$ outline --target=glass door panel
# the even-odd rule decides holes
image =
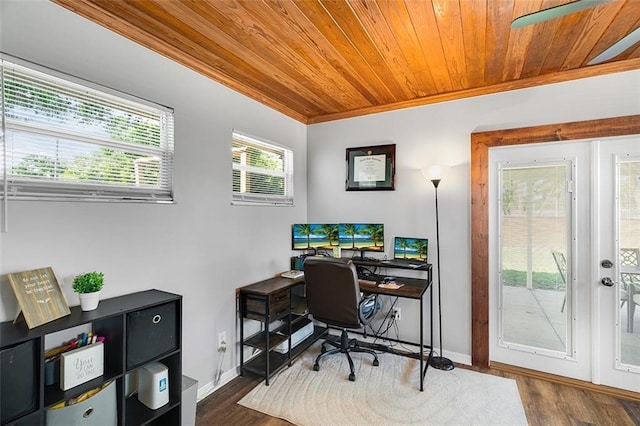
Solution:
[[[569,186],[571,179],[571,165],[568,161],[559,163],[519,165],[504,164],[499,167],[500,191],[500,243],[501,309],[499,344],[504,347],[517,348],[533,352],[544,352],[563,357],[572,355],[571,316],[572,307],[570,285],[572,281],[570,263],[571,245],[571,194]]]
[[[619,330],[620,354],[620,361],[621,365],[640,367],[640,160],[619,160],[617,170],[618,195],[617,202],[618,221],[619,269],[618,292],[620,324]]]

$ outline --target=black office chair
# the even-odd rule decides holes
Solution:
[[[354,363],[349,353],[354,352],[370,353],[374,358],[373,363],[374,367],[379,365],[377,354],[372,350],[360,347],[356,339],[349,339],[347,329],[359,329],[366,321],[362,319],[360,304],[362,300],[355,267],[351,261],[326,257],[308,257],[304,263],[304,267],[306,290],[306,298],[309,312],[315,320],[322,322],[329,326],[340,327],[342,331],[340,339],[330,336],[322,343],[322,353],[317,357],[313,366],[314,371],[318,371],[320,358],[337,353],[345,353],[350,366],[349,381],[355,381]],[[335,349],[327,350],[326,344],[332,345]]]

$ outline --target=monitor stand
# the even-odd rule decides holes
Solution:
[[[378,259],[370,257],[365,256],[365,252],[364,250],[360,250],[360,256],[355,258],[358,260],[365,261],[377,261]]]

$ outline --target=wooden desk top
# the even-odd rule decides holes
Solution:
[[[407,266],[396,266],[384,263],[381,259],[380,261],[374,260],[361,260],[357,258],[349,258],[355,265],[366,266],[371,266],[383,268],[398,269],[410,270],[417,271],[429,271],[433,268],[431,264],[426,264],[422,266],[415,268]]]
[[[299,284],[304,283],[304,276],[296,278],[287,278],[281,277],[279,274],[274,277],[253,283],[242,287],[238,289],[245,293],[248,293],[266,296],[276,292],[293,286]]]
[[[429,287],[430,283],[427,279],[396,277],[394,282],[405,284],[397,289],[387,289],[378,287],[376,284],[368,284],[360,280],[360,290],[364,292],[414,299],[420,299]],[[277,276],[244,286],[236,290],[246,293],[255,294],[263,296],[267,296],[281,290],[286,289],[304,283],[304,276],[296,278],[283,278],[278,274]]]
[[[404,277],[398,277],[396,276],[394,281],[398,284],[403,284],[402,287],[396,289],[380,288],[377,284],[370,281],[366,281],[360,280],[360,289],[362,292],[406,298],[415,299],[420,299],[424,294],[430,285],[429,281],[425,279],[410,278]]]

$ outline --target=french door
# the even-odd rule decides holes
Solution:
[[[619,138],[600,141],[584,141],[525,145],[490,149],[490,274],[490,360],[640,392],[640,295],[635,295],[634,270],[623,250],[640,249],[640,140]]]
[[[594,368],[594,382],[640,392],[640,137],[622,140],[594,142],[592,150],[599,176],[596,176],[599,186],[594,195],[595,213],[593,224],[596,242],[593,246],[593,256],[592,274],[595,278],[593,313],[594,339],[601,348],[614,348],[610,350],[595,350],[595,361],[598,368]]]

